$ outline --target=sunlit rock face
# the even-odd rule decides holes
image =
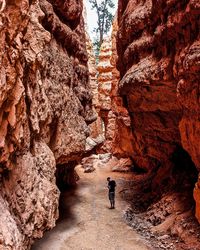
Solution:
[[[91,89],[93,96],[92,102],[95,109],[97,108],[99,103],[98,92],[97,72],[97,67],[96,62],[93,45],[91,40],[88,34],[86,34],[86,42],[88,57],[88,66],[90,79],[90,83]]]
[[[103,146],[100,148],[105,152],[111,152],[110,137],[112,138],[114,132],[113,129],[109,132],[110,128],[109,124],[112,117],[109,116],[112,116],[111,112],[111,99],[112,77],[112,70],[113,66],[112,66],[110,61],[112,53],[111,40],[109,37],[107,37],[102,44],[100,50],[99,58],[99,62],[97,67],[98,73],[98,96],[99,104],[98,102],[99,116],[101,117],[102,121],[102,126],[105,133],[105,137],[106,139]],[[111,132],[112,134],[109,133]]]
[[[120,88],[120,93],[126,100],[128,110],[131,117],[131,123],[133,132],[134,164],[155,175],[154,184],[162,185],[162,182],[169,176],[173,166],[173,161],[172,159],[177,147],[183,147],[190,155],[197,168],[200,169],[200,162],[199,131],[199,87],[200,71],[199,64],[200,42],[199,31],[200,23],[199,19],[200,9],[200,4],[198,0],[177,1],[179,0],[168,1],[146,0],[142,1],[130,0],[125,1],[119,0],[118,18],[119,28],[117,36],[117,46],[119,59],[117,64],[121,75]],[[199,206],[197,201],[197,211]],[[196,198],[200,196],[195,195]]]
[[[67,166],[78,159],[85,150],[86,139],[89,135],[88,124],[95,120],[95,115],[92,109],[92,96],[90,90],[84,27],[82,15],[82,1],[56,1],[38,0],[34,1],[20,0],[2,1],[0,17],[0,126],[0,182],[1,187],[0,200],[0,249],[27,249],[35,238],[41,237],[44,231],[53,227],[58,216],[58,204],[59,192],[55,184],[55,174],[56,166]]]
[[[106,37],[108,38],[105,38],[103,43],[101,46],[99,57],[99,61],[97,69],[99,74],[98,75],[98,86],[99,102],[99,106],[102,111],[109,111],[111,108],[111,101],[110,94],[111,96],[112,76],[112,68],[113,68],[110,61],[112,53],[111,41],[110,37]]]
[[[86,45],[88,56],[88,60],[89,78],[89,82],[91,90],[92,96],[92,104],[93,110],[96,115],[97,120],[89,125],[90,131],[90,135],[86,140],[86,144],[85,151],[88,152],[96,150],[103,143],[105,139],[104,133],[103,131],[101,118],[98,116],[99,110],[99,95],[98,91],[97,70],[96,60],[93,45],[91,40],[89,36],[86,31]]]
[[[118,58],[116,44],[116,39],[118,28],[118,26],[117,15],[116,15],[113,22],[112,29],[112,55],[110,61],[112,66],[112,79],[111,98],[112,106],[111,104],[112,111],[111,111],[113,115],[115,122],[114,121],[115,127],[110,126],[114,132],[114,134],[112,138],[112,152],[116,157],[121,158],[132,157],[133,153],[132,139],[132,135],[131,122],[130,117],[122,97],[119,93],[119,88],[120,74],[117,68],[117,62]]]
[[[102,150],[107,153],[111,153],[113,156],[109,164],[109,165],[113,166],[115,171],[127,171],[128,167],[122,166],[123,162],[127,162],[130,168],[132,162],[129,158],[133,153],[133,149],[131,141],[132,135],[130,118],[128,112],[124,106],[123,100],[118,91],[119,81],[120,77],[119,72],[116,67],[117,59],[118,58],[116,48],[116,36],[118,28],[117,17],[115,17],[113,24],[112,30],[112,34],[111,38],[106,38],[103,43],[101,47],[99,59],[98,70],[98,80],[99,102],[99,116],[101,117],[104,124],[105,132],[105,141],[101,149]]]

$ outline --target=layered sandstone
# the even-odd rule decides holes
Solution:
[[[172,170],[175,165],[174,158],[179,159],[185,155],[178,154],[183,147],[189,154],[199,171],[199,165],[200,153],[198,135],[199,137],[199,95],[198,91],[200,75],[199,65],[200,41],[199,31],[200,23],[199,17],[200,13],[200,5],[198,0],[176,1],[164,1],[148,0],[142,1],[128,0],[119,2],[118,18],[119,28],[117,38],[117,46],[119,59],[117,64],[121,75],[120,87],[120,91],[130,115],[133,134],[132,143],[134,151],[133,156],[134,164],[149,173],[154,180],[153,186],[165,186],[169,181],[173,184]],[[199,211],[199,192],[195,191],[195,197],[197,201],[197,211]],[[176,165],[181,163],[176,160]],[[197,212],[198,217],[200,222],[199,213]],[[197,185],[195,190],[199,189]]]
[[[105,141],[101,149],[102,151],[107,153],[111,153],[113,156],[109,164],[114,171],[127,171],[128,169],[127,164],[124,164],[124,162],[128,163],[129,168],[133,163],[129,157],[132,155],[133,151],[131,140],[132,136],[130,118],[128,112],[124,106],[123,102],[123,98],[119,94],[118,88],[120,76],[118,71],[116,67],[117,61],[116,40],[116,36],[118,28],[117,18],[116,16],[113,23],[112,36],[113,37],[104,39],[104,41],[101,47],[99,58],[98,71],[99,108],[100,110],[99,115],[102,119],[105,129]]]
[[[0,199],[0,249],[27,249],[35,238],[41,237],[44,231],[53,227],[58,216],[58,202],[59,192],[55,183],[55,177],[56,165],[58,169],[57,176],[61,182],[67,180],[71,181],[75,178],[73,168],[77,160],[85,150],[86,139],[89,135],[88,124],[95,120],[96,116],[92,109],[92,97],[89,84],[89,77],[85,39],[84,24],[82,16],[82,1],[75,1],[67,0],[63,1],[39,0],[35,1],[21,0],[3,1],[0,8],[0,80],[0,171],[0,184],[1,188]],[[66,174],[67,169],[72,176],[72,180]]]
[[[92,96],[92,104],[93,110],[97,117],[96,121],[89,125],[90,131],[90,136],[87,138],[86,143],[85,152],[90,152],[95,150],[104,142],[105,138],[104,133],[102,127],[102,123],[101,119],[98,115],[99,111],[99,94],[98,90],[97,71],[96,59],[95,57],[93,45],[91,40],[89,36],[86,31],[86,46],[88,55],[88,59],[89,79]],[[87,31],[87,26],[86,29]]]
[[[127,104],[124,101],[122,96],[120,96],[119,89],[120,73],[117,68],[117,63],[118,57],[116,45],[116,39],[118,28],[118,26],[117,15],[116,15],[113,22],[112,29],[112,55],[110,59],[111,65],[113,66],[112,71],[112,81],[111,96],[111,100],[112,106],[111,104],[112,113],[114,114],[115,118],[115,126],[111,128],[114,130],[114,136],[112,139],[112,154],[119,158],[131,157],[133,153],[132,138],[132,133],[131,122],[129,114],[125,106]]]
[[[111,97],[112,75],[112,66],[110,61],[112,53],[111,46],[111,40],[108,36],[107,38],[105,38],[101,46],[99,56],[99,61],[97,69],[98,71],[98,84],[99,106],[102,111],[109,111],[111,108]]]
[[[105,136],[106,140],[102,148],[105,152],[111,153],[119,158],[129,156],[132,154],[131,133],[130,122],[130,118],[128,112],[124,106],[122,97],[118,94],[119,72],[116,67],[117,56],[116,49],[116,42],[117,20],[115,19],[113,26],[112,39],[108,38],[104,39],[104,41],[101,47],[99,58],[98,71],[98,81],[99,103],[99,115],[102,119],[105,129]]]
[[[112,52],[111,49],[111,40],[109,37],[105,38],[100,49],[99,58],[99,62],[97,67],[98,73],[98,98],[99,102],[98,107],[99,111],[99,115],[101,118],[102,127],[105,133],[105,137],[106,139],[103,146],[102,145],[102,150],[106,152],[110,152],[111,151],[111,147],[110,142],[112,139],[114,131],[113,130],[109,131],[110,126],[109,125],[112,118],[111,107],[111,99],[112,77],[112,66],[110,61]]]

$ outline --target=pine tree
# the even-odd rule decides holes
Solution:
[[[97,23],[97,27],[93,31],[97,33],[97,38],[94,43],[96,50],[97,55],[99,54],[99,50],[103,41],[104,35],[107,34],[110,29],[112,22],[113,18],[113,14],[111,13],[110,9],[113,9],[115,5],[114,6],[113,0],[102,0],[101,2],[96,0],[89,0],[92,6],[92,10],[93,9],[96,11],[98,19]]]

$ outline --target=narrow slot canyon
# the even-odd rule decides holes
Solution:
[[[43,238],[35,243],[31,249],[34,250],[43,250],[47,249],[51,250],[56,249],[124,249],[137,249],[146,250],[148,249],[146,240],[140,236],[125,224],[120,212],[128,205],[120,196],[120,194],[116,194],[116,209],[111,212],[109,203],[107,199],[107,189],[105,185],[106,180],[110,172],[107,168],[105,162],[93,172],[89,174],[84,172],[80,166],[76,167],[76,170],[80,178],[80,179],[76,187],[69,188],[61,193],[59,209],[60,217],[55,228],[45,234]],[[112,177],[117,181],[119,191],[121,188],[120,184],[122,176],[116,173],[112,173]],[[124,236],[125,234],[128,240],[124,241]]]
[[[94,49],[95,44],[91,37],[87,15],[89,0],[54,0],[11,0],[0,0],[0,192],[0,250],[130,250],[200,250],[200,106],[199,102],[200,66],[200,0],[140,0],[116,0],[116,12],[112,21],[111,33],[105,35],[98,54]],[[115,209],[110,209],[107,176],[116,181]]]

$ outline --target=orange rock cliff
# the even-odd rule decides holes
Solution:
[[[86,139],[89,135],[89,124],[97,118],[92,109],[92,97],[89,82],[89,76],[85,38],[84,24],[82,14],[83,5],[81,1],[55,1],[39,0],[35,1],[21,0],[3,1],[0,16],[0,85],[1,89],[0,98],[0,166],[1,189],[0,196],[0,249],[27,249],[35,238],[41,237],[44,231],[53,227],[58,216],[58,203],[59,193],[55,180],[55,173],[57,165],[57,175],[59,184],[67,180],[71,182],[75,181],[73,170],[77,160],[85,150]],[[71,175],[69,179],[67,173]]]
[[[200,150],[199,143],[199,102],[200,58],[200,35],[199,31],[200,23],[200,2],[196,0],[179,1],[177,0],[167,1],[147,0],[141,1],[133,0],[119,1],[118,18],[119,29],[117,35],[117,43],[118,59],[117,66],[120,72],[119,90],[131,118],[133,154],[132,159],[135,166],[140,168],[149,174],[149,178],[152,180],[152,187],[158,190],[158,186],[163,187],[168,183],[173,184],[173,178],[172,173],[174,168],[190,168],[186,159],[191,158],[198,171],[200,170],[199,165]],[[194,190],[194,195],[196,202],[196,216],[200,222],[200,193],[199,188],[200,184],[198,180]]]

